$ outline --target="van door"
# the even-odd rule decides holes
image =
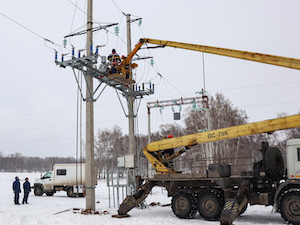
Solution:
[[[47,172],[41,179],[43,185],[45,190],[53,190],[53,185],[52,172],[50,171],[51,172]]]

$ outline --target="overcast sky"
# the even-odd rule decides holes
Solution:
[[[0,23],[1,27],[0,42],[1,49],[0,86],[0,152],[6,155],[18,152],[26,156],[75,156],[76,130],[77,85],[71,68],[60,68],[54,64],[54,48],[60,55],[69,51],[45,41],[43,37],[62,46],[64,36],[79,28],[83,30],[86,23],[86,0],[32,0],[28,1],[18,0],[8,1],[0,0]],[[150,1],[128,0],[96,0],[94,4],[94,25],[100,24],[119,23],[120,31],[118,38],[114,32],[114,27],[94,33],[94,45],[106,45],[98,52],[106,57],[114,47],[120,55],[126,55],[125,17],[122,13],[131,14],[133,18],[143,17],[141,27],[137,22],[132,24],[132,47],[143,37],[152,38],[250,51],[296,58],[300,58],[299,31],[300,0],[283,1],[275,0],[230,0],[210,1],[198,0],[182,1],[176,0],[170,1],[154,0]],[[237,108],[245,110],[251,122],[276,118],[278,113],[286,112],[290,115],[297,114],[300,108],[299,91],[300,80],[299,71],[280,67],[208,54],[204,54],[205,88],[211,96],[220,91]],[[147,134],[147,117],[146,102],[196,96],[203,87],[203,53],[171,48],[148,50],[139,51],[140,56],[154,56],[154,68],[149,65],[149,61],[139,61],[139,66],[136,72],[136,79],[139,83],[152,81],[155,85],[155,94],[144,98],[140,106],[136,126],[136,134]],[[128,133],[128,121],[124,114],[114,89],[107,87],[95,104],[95,135],[98,129],[111,129],[115,125],[121,126],[124,135]],[[151,130],[156,131],[161,124],[174,123],[172,108],[166,108],[161,112],[157,109],[151,110]],[[76,51],[86,47],[85,35],[68,39],[68,49],[74,44]],[[181,112],[182,118],[187,107],[183,107]],[[10,19],[14,20],[21,25],[14,24]],[[162,78],[156,74],[161,73]],[[95,79],[94,84],[99,84]]]

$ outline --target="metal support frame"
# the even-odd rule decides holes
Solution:
[[[158,101],[158,100],[154,102],[147,102],[147,108],[155,108],[159,107],[174,106],[176,105],[181,106],[179,105],[194,104],[201,103],[203,102],[203,98],[202,96],[198,97],[200,96],[196,97],[192,97],[176,99],[168,100]]]
[[[110,86],[117,90],[121,92],[124,97],[128,100],[129,97],[133,97],[135,99],[140,99],[144,97],[142,96],[154,94],[154,88],[148,87],[150,88],[146,88],[134,90],[134,88],[130,88],[129,82],[122,78],[120,78],[119,74],[112,74],[116,76],[112,76],[105,71],[101,71],[93,67],[94,64],[97,64],[99,55],[98,53],[93,53],[88,56],[79,57],[77,58],[73,56],[71,60],[63,60],[60,62],[57,60],[55,60],[56,65],[64,68],[68,67],[72,67],[73,71],[76,69],[82,72],[86,81],[87,76],[91,76],[97,79],[100,83],[94,92],[90,88],[88,84],[87,87],[89,92],[93,98],[92,100],[95,101],[100,97],[106,87]],[[107,84],[100,92],[96,98],[93,97],[102,84]],[[82,97],[85,101],[91,99],[84,99],[83,97],[82,90],[80,86],[76,77],[75,73],[74,71],[75,78]],[[89,68],[89,73],[88,71],[84,68]]]
[[[88,99],[84,98],[82,91],[82,89],[80,85],[78,77],[77,78],[75,72],[74,68],[72,68],[76,82],[77,82],[77,85],[81,95],[81,99],[82,97],[83,101],[85,101]],[[97,101],[100,96],[106,88],[108,85],[106,84],[102,89],[96,98],[93,98],[93,101]],[[92,95],[93,96],[94,96],[100,87],[103,83],[104,82],[100,82],[96,89],[94,91]],[[84,76],[86,81],[86,76],[87,76],[85,72],[85,71],[80,70],[78,71],[82,71],[82,72]],[[91,95],[91,91],[88,84],[87,85],[90,93]]]
[[[128,96],[123,96],[126,98],[129,112],[128,113],[127,115],[126,112],[119,96],[118,92],[116,91],[117,96],[121,105],[123,111],[126,117],[131,117],[135,118],[137,115],[138,111],[140,107],[141,102],[141,98],[139,98],[139,102],[137,107],[137,111],[135,115],[134,113],[134,110],[132,106],[129,101]]]
[[[120,200],[122,201],[126,198],[123,196],[129,195],[129,196],[135,193],[136,188],[136,182],[135,177],[138,173],[136,169],[124,168],[123,169],[119,168],[116,172],[112,171],[107,171],[107,185],[108,189],[109,207],[111,208],[113,202],[113,207],[119,207],[120,205]],[[125,178],[121,179],[120,178],[120,174],[124,175],[124,173],[126,174],[126,183],[120,182],[120,180],[124,180]],[[141,205],[143,209],[145,205],[144,201]]]
[[[151,131],[150,124],[151,126],[150,119],[150,109],[153,108],[165,107],[174,106],[178,105],[176,106],[191,104],[195,104],[195,105],[200,103],[205,104],[208,108],[207,100],[207,96],[201,95],[203,96],[200,96],[184,98],[168,100],[158,101],[159,100],[152,102],[147,102],[147,106],[148,122],[148,143],[152,142],[151,141],[150,134],[151,136]],[[148,164],[148,168],[147,173],[148,171],[148,178],[153,177],[154,173],[152,172],[154,171],[150,162]]]

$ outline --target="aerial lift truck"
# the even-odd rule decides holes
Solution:
[[[125,215],[133,208],[141,203],[148,195],[154,186],[165,187],[172,198],[172,210],[178,218],[193,218],[198,211],[205,220],[219,220],[223,225],[231,224],[241,214],[246,210],[248,204],[253,205],[257,204],[267,206],[272,204],[274,211],[280,212],[284,220],[294,224],[300,224],[300,139],[292,139],[287,141],[286,170],[280,150],[274,147],[270,147],[266,141],[261,144],[262,160],[253,164],[253,171],[239,176],[231,176],[231,169],[229,164],[214,164],[209,166],[205,174],[193,174],[177,171],[173,166],[172,160],[181,155],[196,145],[211,142],[236,138],[251,135],[266,133],[270,134],[276,131],[300,127],[300,115],[294,115],[285,117],[225,128],[152,142],[143,148],[143,152],[156,171],[154,178],[146,178],[138,182],[142,184],[135,195],[127,196],[119,208],[117,217],[121,217]],[[158,47],[171,47],[203,52],[275,65],[300,70],[300,60],[297,59],[263,54],[222,48],[145,38],[140,40],[131,53],[123,60],[118,69],[124,78],[130,77],[131,68],[135,68],[137,64],[131,64],[131,59],[144,44],[154,44]],[[166,158],[162,154],[167,149],[182,148]]]

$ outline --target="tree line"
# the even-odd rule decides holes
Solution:
[[[270,145],[278,147],[285,156],[285,144],[287,139],[300,137],[300,129],[291,129],[282,131],[275,132],[271,135],[263,134],[255,135],[220,141],[211,142],[212,155],[207,155],[207,144],[202,144],[194,146],[183,155],[174,160],[174,166],[176,170],[197,173],[206,172],[208,161],[212,163],[230,163],[234,174],[249,170],[255,161],[260,160],[261,156],[260,150],[262,141],[268,141]],[[118,169],[117,162],[118,157],[128,154],[129,139],[127,134],[123,134],[122,129],[116,125],[110,129],[99,129],[95,137],[95,164],[98,168],[98,173],[99,177],[105,177],[107,171],[115,171]],[[0,152],[0,171],[19,172],[39,172],[51,170],[53,165],[57,163],[75,163],[76,159],[72,157],[63,158],[61,157],[48,157],[44,158],[23,156],[19,153],[3,156]],[[245,124],[248,122],[248,117],[245,111],[234,107],[230,101],[221,94],[217,93],[215,96],[211,96],[209,102],[209,108],[211,125],[211,129],[216,129]],[[158,131],[151,134],[151,141],[161,140],[171,134],[174,137],[197,133],[201,130],[206,129],[204,120],[206,111],[194,110],[192,107],[186,110],[182,126],[176,123],[161,125]],[[140,174],[146,176],[148,169],[148,161],[142,153],[142,148],[148,144],[148,135],[138,134],[136,137],[136,144],[137,166]],[[278,117],[286,116],[283,112]]]
[[[62,163],[75,163],[76,161],[74,157],[47,157],[43,158],[39,157],[33,157],[23,156],[22,154],[18,153],[12,154],[5,156],[4,155],[0,153],[0,171],[3,172],[45,172],[51,170],[53,165],[55,164]]]

